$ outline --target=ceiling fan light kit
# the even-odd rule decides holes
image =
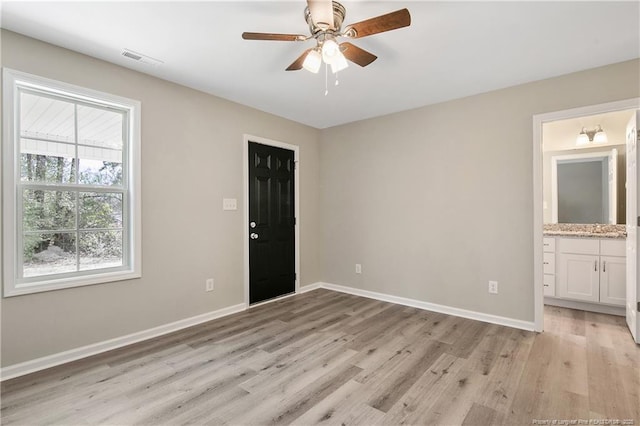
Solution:
[[[306,56],[303,63],[303,68],[313,73],[318,73],[319,70],[322,63],[322,56],[317,48],[311,50]]]
[[[318,73],[323,61],[330,68],[334,74],[347,68],[350,61],[362,67],[367,66],[375,60],[376,56],[348,42],[338,43],[337,37],[360,38],[409,26],[412,22],[409,12],[406,8],[349,25],[342,31],[342,26],[346,12],[345,6],[335,1],[327,0],[307,0],[307,6],[304,13],[305,19],[309,26],[310,36],[289,34],[243,32],[242,37],[247,40],[298,41],[316,40],[315,48],[308,49],[285,70],[289,71],[305,69],[313,73]]]

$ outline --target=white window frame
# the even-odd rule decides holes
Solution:
[[[142,270],[141,259],[141,167],[140,153],[141,149],[140,118],[141,102],[85,88],[10,69],[3,68],[3,102],[2,181],[2,273],[4,284],[3,297],[7,297],[95,284],[139,278]],[[18,269],[23,267],[17,264],[20,257],[16,255],[22,236],[18,234],[18,220],[22,220],[18,212],[18,187],[20,180],[20,171],[17,145],[20,140],[18,132],[19,109],[19,88],[41,91],[79,101],[125,110],[128,118],[128,144],[123,149],[123,154],[127,159],[128,184],[126,188],[126,200],[122,205],[128,218],[123,236],[123,266],[119,267],[44,276],[40,279],[19,279]]]

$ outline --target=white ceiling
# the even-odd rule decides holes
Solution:
[[[333,76],[329,75],[329,95],[324,97],[325,76],[323,72],[315,75],[306,71],[284,72],[285,68],[305,50],[313,45],[313,41],[299,42],[247,41],[241,39],[242,31],[294,33],[307,34],[308,28],[303,16],[305,0],[284,1],[136,2],[2,2],[1,27],[17,32],[309,125],[319,129],[408,109],[640,57],[640,3],[636,1],[620,2],[517,2],[343,1],[347,11],[346,24],[407,7],[412,15],[412,26],[351,42],[377,55],[379,59],[364,69],[354,64],[339,74],[339,86],[333,86]],[[123,47],[164,61],[163,65],[154,68],[120,56]]]

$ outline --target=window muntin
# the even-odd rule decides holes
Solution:
[[[13,78],[13,105],[4,105],[14,113],[5,123],[12,125],[10,147],[4,146],[4,154],[12,153],[14,173],[7,173],[5,164],[5,179],[13,177],[13,199],[8,202],[3,214],[4,238],[8,239],[7,230],[13,228],[13,244],[4,244],[5,251],[14,249],[14,256],[5,256],[5,277],[12,281],[5,289],[5,296],[135,277],[140,276],[139,199],[134,199],[139,187],[139,103],[113,103],[111,95],[100,94],[73,86],[73,91],[60,90],[54,81],[51,87],[30,82],[22,83]],[[11,78],[14,72],[5,69],[5,91],[7,72]],[[13,258],[13,265],[6,265],[6,258]],[[12,270],[11,277],[6,272],[7,266]],[[91,92],[87,97],[82,91]]]

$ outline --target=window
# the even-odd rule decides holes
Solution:
[[[4,69],[3,103],[4,119],[3,150],[3,245],[4,297],[9,296],[139,277],[141,269],[140,236],[140,167],[139,102],[10,70]]]

